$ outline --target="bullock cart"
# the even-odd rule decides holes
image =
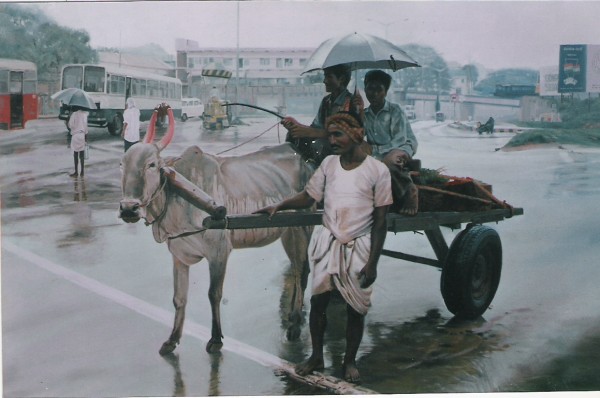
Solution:
[[[523,213],[523,208],[504,208],[475,211],[423,211],[414,216],[405,216],[389,212],[387,217],[388,231],[394,233],[411,231],[416,232],[422,231],[430,243],[436,258],[427,258],[387,249],[383,250],[382,255],[431,266],[441,269],[441,292],[448,310],[456,316],[465,319],[474,319],[480,316],[486,311],[493,299],[499,284],[502,265],[502,247],[498,233],[492,228],[482,224],[502,221]],[[223,218],[217,217],[204,218],[203,226],[208,229],[228,229],[267,228],[293,226],[320,225],[322,221],[322,212],[294,212],[278,212],[270,218],[265,214],[239,215],[230,215]],[[459,230],[448,247],[440,227]]]

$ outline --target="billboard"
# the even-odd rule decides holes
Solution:
[[[580,93],[584,92],[593,93],[600,93],[600,45],[588,45],[578,44],[576,45],[561,45],[560,49],[558,79],[558,93]]]
[[[586,92],[586,45],[560,45],[559,68],[559,76],[558,89],[559,93],[571,93]]]
[[[596,93],[600,93],[600,45],[587,45],[587,59],[586,92]]]
[[[540,69],[539,74],[540,78],[539,91],[539,96],[555,96],[559,95],[558,88],[559,75],[558,71],[558,67],[554,66],[555,67],[545,67]]]

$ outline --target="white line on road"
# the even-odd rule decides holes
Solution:
[[[167,326],[171,328],[173,321],[173,314],[165,310],[71,270],[64,267],[4,240],[1,247],[6,250],[22,258],[43,269],[98,295],[123,306],[137,313]],[[284,373],[295,379],[310,385],[326,389],[337,394],[375,394],[376,392],[344,381],[334,377],[317,373],[305,376],[298,376],[295,372],[292,364],[278,357],[232,338],[226,337],[222,349],[240,355],[257,363]],[[195,322],[186,320],[184,328],[184,334],[197,338],[206,343],[212,337],[209,329]]]

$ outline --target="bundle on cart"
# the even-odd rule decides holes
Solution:
[[[479,211],[504,208],[512,208],[509,204],[496,198],[492,193],[492,185],[486,183],[470,177],[456,177],[443,174],[442,170],[436,170],[421,168],[420,170],[411,172],[412,177],[419,190],[419,211]]]

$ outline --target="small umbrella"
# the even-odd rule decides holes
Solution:
[[[65,104],[71,106],[77,106],[88,109],[96,109],[97,107],[93,99],[84,91],[78,88],[67,88],[56,93],[51,96],[52,99],[61,101]]]
[[[394,71],[408,67],[419,67],[420,65],[403,50],[386,40],[373,35],[358,33],[357,32],[343,36],[335,37],[323,42],[310,57],[302,74],[340,64],[349,64],[353,70],[364,69],[391,69]]]

